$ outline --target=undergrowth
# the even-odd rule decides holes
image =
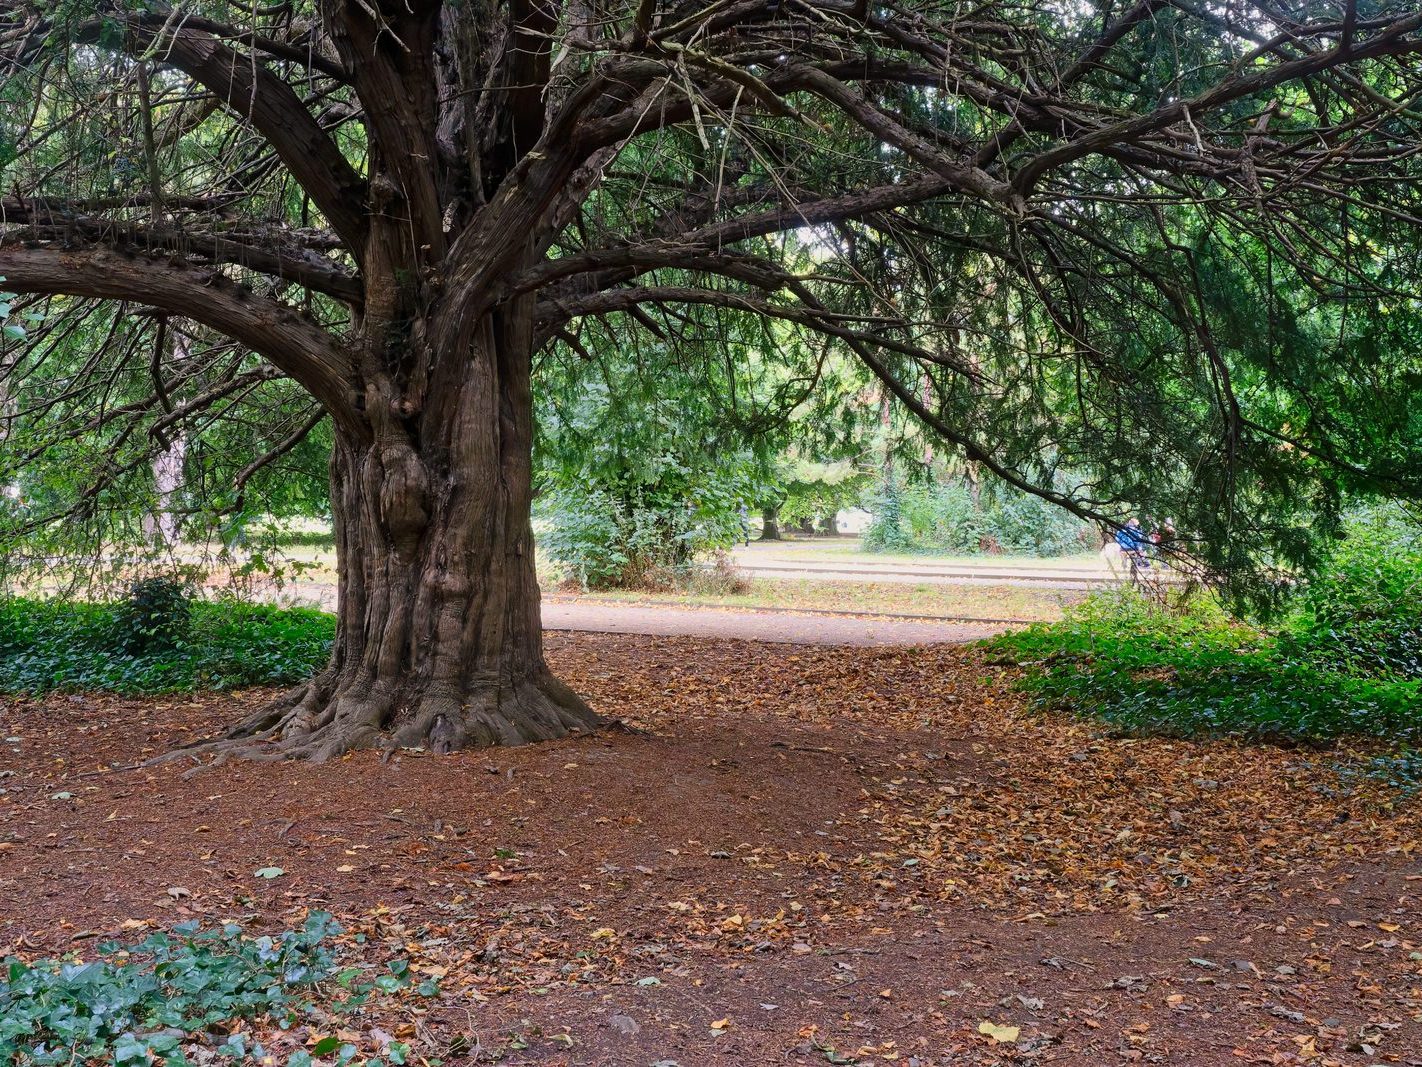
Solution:
[[[316,1028],[338,1016],[359,1010],[373,994],[407,988],[428,997],[437,991],[429,981],[416,986],[402,960],[373,981],[358,982],[359,970],[336,971],[336,951],[329,942],[341,931],[328,913],[311,913],[302,928],[273,937],[248,937],[234,924],[201,931],[194,921],[130,946],[104,942],[87,962],[76,955],[30,961],[6,957],[0,976],[0,1063],[24,1067],[93,1063],[174,1067],[214,1060],[234,1065],[286,1063],[286,1067],[311,1067],[314,1055],[339,1066],[359,1062],[371,1067],[405,1063],[407,1048],[393,1042],[372,1059],[358,1058],[358,1049],[332,1036],[280,1058],[252,1037],[260,1029],[288,1030],[299,1021]]]
[[[1298,632],[1270,633],[1231,621],[1205,602],[1178,613],[1169,613],[1134,595],[1116,594],[1091,598],[1058,623],[1038,625],[995,639],[992,646],[1026,669],[1025,684],[1042,704],[1098,716],[1130,733],[1187,736],[1232,736],[1317,745],[1348,736],[1366,735],[1416,743],[1422,733],[1422,676],[1407,678],[1381,672],[1357,674],[1341,668],[1327,647],[1319,648]]]
[[[108,603],[0,598],[0,692],[97,691],[136,694],[287,684],[304,680],[327,662],[335,628],[333,617],[320,611],[248,604],[232,600],[185,602],[163,618],[135,612],[134,601]]]
[[[1099,594],[1068,612],[1066,619],[1001,636],[988,644],[999,656],[1025,669],[1021,683],[1040,706],[1097,718],[1128,736],[1224,737],[1320,748],[1348,739],[1370,739],[1384,750],[1359,764],[1369,776],[1386,779],[1409,793],[1422,787],[1422,670],[1418,669],[1416,630],[1404,617],[1417,609],[1413,600],[1394,600],[1388,612],[1373,609],[1355,614],[1321,607],[1348,597],[1332,580],[1322,583],[1280,627],[1269,631],[1232,620],[1206,599],[1169,611],[1130,593]]]

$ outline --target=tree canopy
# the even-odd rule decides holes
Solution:
[[[6,347],[7,466],[62,446],[44,419],[64,411],[67,436],[108,442],[53,516],[85,515],[128,473],[127,445],[215,427],[214,409],[264,422],[240,471],[282,457],[329,416],[345,617],[331,676],[304,695],[301,714],[260,724],[263,737],[355,716],[342,736],[367,742],[400,716],[451,744],[546,735],[588,719],[544,681],[526,552],[533,353],[611,331],[654,376],[678,347],[714,348],[770,319],[792,332],[809,383],[825,338],[964,458],[1081,516],[1117,523],[1137,509],[1172,518],[1186,545],[1220,576],[1257,590],[1260,565],[1307,564],[1348,490],[1419,491],[1419,259],[1422,12],[1405,0],[1140,0],[1136,2],[744,0],[683,4],[542,0],[319,0],[245,9],[210,0],[174,8],[129,0],[5,0],[0,6],[4,117],[0,274],[41,322]],[[470,712],[451,692],[490,676],[537,679],[517,712]],[[151,342],[164,316],[183,316],[231,346],[179,361]],[[143,344],[99,340],[149,309],[157,316]],[[380,695],[340,711],[345,662]]]

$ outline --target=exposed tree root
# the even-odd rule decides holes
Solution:
[[[591,732],[604,723],[580,698],[549,672],[511,682],[488,681],[458,695],[430,690],[399,699],[397,687],[377,683],[358,685],[329,671],[279,697],[220,736],[187,744],[150,760],[145,766],[185,758],[213,757],[185,772],[188,776],[235,759],[265,762],[300,759],[319,763],[360,749],[383,748],[387,756],[399,749],[422,749],[442,754],[465,749],[517,745]]]

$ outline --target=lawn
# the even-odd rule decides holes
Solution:
[[[753,541],[750,547],[742,550],[748,560],[764,562],[776,561],[853,563],[858,566],[882,565],[912,567],[968,567],[1009,570],[1034,569],[1100,571],[1104,567],[1098,553],[1084,553],[1055,557],[997,554],[962,554],[870,552],[864,550],[860,539],[847,537],[767,542]]]

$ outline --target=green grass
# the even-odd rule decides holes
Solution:
[[[1019,554],[964,554],[925,550],[917,552],[872,552],[864,550],[859,538],[826,539],[774,542],[754,542],[749,552],[749,560],[764,563],[775,561],[814,562],[854,562],[864,566],[884,565],[919,566],[960,566],[984,569],[1060,569],[1098,571],[1106,568],[1098,553],[1080,553],[1056,557]]]
[[[0,692],[99,691],[134,694],[239,688],[249,686],[288,684],[303,680],[326,663],[335,631],[334,617],[315,610],[244,604],[228,600],[192,602],[189,615],[171,641],[157,647],[135,652],[125,634],[121,604],[11,598],[0,600]]]

